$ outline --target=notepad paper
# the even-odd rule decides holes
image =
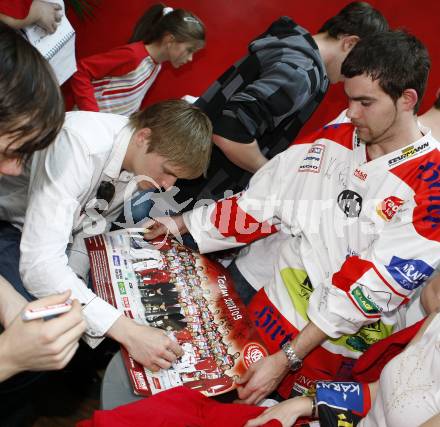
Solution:
[[[48,61],[51,65],[60,84],[64,83],[76,70],[75,49],[75,32],[73,28],[64,13],[64,5],[62,0],[45,0],[50,2],[60,4],[63,8],[63,17],[55,33],[49,34],[43,29],[37,25],[33,25],[25,28],[24,32],[29,42],[37,48],[40,52]]]

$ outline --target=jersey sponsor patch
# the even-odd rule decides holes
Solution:
[[[351,190],[343,190],[338,196],[337,201],[340,208],[348,218],[359,217],[362,209],[362,197],[357,193]]]
[[[322,162],[325,150],[325,146],[322,144],[313,144],[307,153],[305,157],[299,167],[298,172],[306,172],[319,173],[321,169]]]
[[[430,146],[429,142],[424,141],[418,145],[412,145],[401,150],[400,154],[393,158],[388,161],[388,166],[393,167],[414,156],[422,153],[428,150]]]
[[[358,168],[356,168],[354,172],[354,176],[361,180],[361,181],[365,181],[367,178],[367,173]]]
[[[351,410],[356,412],[362,414],[364,410],[363,388],[360,383],[352,382],[326,382],[322,381],[316,383],[316,396],[318,405],[322,404],[339,409]]]
[[[381,201],[376,208],[376,211],[379,216],[386,221],[390,221],[397,212],[399,208],[404,202],[403,200],[395,196],[390,196]]]
[[[377,314],[381,311],[379,307],[370,299],[363,293],[361,288],[362,287],[358,286],[351,291],[351,294],[356,302],[359,308],[366,314]]]
[[[405,259],[393,256],[390,263],[386,268],[387,270],[396,282],[405,289],[410,290],[415,289],[425,282],[425,280],[431,276],[434,270],[431,266],[422,260],[412,259]]]

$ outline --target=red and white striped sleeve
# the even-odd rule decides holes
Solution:
[[[200,251],[204,253],[239,247],[261,238],[277,232],[280,221],[278,213],[279,206],[277,193],[281,186],[279,181],[283,175],[279,173],[280,157],[277,156],[260,169],[252,178],[248,188],[243,192],[209,205],[197,208],[183,215],[184,221],[189,231],[197,243]]]

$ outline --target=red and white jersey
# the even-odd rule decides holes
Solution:
[[[184,214],[184,221],[197,242],[202,253],[241,246],[281,229],[292,237],[281,241],[271,280],[264,284],[264,290],[271,302],[296,329],[300,330],[311,320],[330,337],[322,346],[330,352],[357,358],[363,350],[362,345],[346,337],[369,325],[381,323],[382,333],[389,334],[398,320],[398,308],[407,302],[412,294],[434,271],[440,262],[440,145],[431,135],[429,129],[422,129],[425,136],[412,144],[368,162],[364,144],[358,139],[353,124],[345,123],[331,125],[307,137],[270,161],[253,177],[247,190],[240,194]]]
[[[146,49],[143,42],[136,42],[113,49],[105,53],[90,56],[78,61],[78,70],[71,78],[71,86],[76,105],[80,110],[97,111],[128,116],[139,110],[143,99],[148,90],[154,82],[162,66],[155,62]]]

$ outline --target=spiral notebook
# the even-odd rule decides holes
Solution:
[[[60,85],[66,81],[76,70],[75,49],[75,31],[64,14],[60,23],[55,33],[51,34],[47,34],[45,30],[36,25],[29,26],[23,30],[29,42],[38,49],[51,65],[55,73]],[[61,0],[51,1],[62,5],[64,10],[64,5]]]

